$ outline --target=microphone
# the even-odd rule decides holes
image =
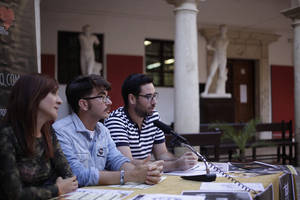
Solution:
[[[158,120],[154,121],[153,120],[154,125],[163,131],[163,132],[168,133],[172,135],[181,142],[187,144],[189,144],[189,141],[188,143],[187,139],[180,135],[174,132],[172,128],[166,124]]]
[[[206,169],[207,174],[190,176],[181,176],[181,178],[185,179],[198,181],[207,182],[215,181],[216,179],[216,174],[210,174],[210,169],[209,171],[208,163],[205,157],[198,152],[190,145],[189,144],[188,140],[182,136],[174,132],[172,128],[164,123],[158,120],[154,121],[153,120],[154,125],[163,131],[163,132],[171,134],[175,137],[176,141],[177,139],[181,145],[182,146],[186,147],[192,151],[194,153],[204,162]]]

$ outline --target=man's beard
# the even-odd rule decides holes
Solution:
[[[135,111],[138,116],[144,118],[148,116],[151,116],[153,113],[153,111],[148,112],[145,110],[140,109],[138,106],[136,108],[135,106]]]

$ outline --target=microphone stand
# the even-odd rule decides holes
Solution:
[[[174,146],[178,144],[189,149],[194,153],[204,162],[206,170],[206,174],[191,176],[181,176],[181,178],[190,180],[206,182],[215,181],[216,179],[216,174],[210,174],[209,166],[217,172],[221,174],[221,176],[225,177],[226,178],[235,184],[236,184],[245,191],[250,192],[254,194],[258,194],[258,192],[253,189],[242,183],[238,180],[227,174],[222,170],[211,162],[208,162],[206,158],[194,149],[189,143],[187,139],[180,135],[176,133],[169,127],[162,123],[163,122],[156,121],[156,126],[161,129],[166,133],[168,133],[174,136],[174,137],[171,141],[171,142]]]
[[[172,130],[168,132],[171,133],[174,137],[174,142],[176,142],[181,146],[185,147],[189,149],[194,153],[204,162],[206,169],[206,174],[190,176],[181,176],[181,178],[189,180],[199,181],[204,182],[208,182],[215,181],[216,179],[216,174],[210,174],[210,171],[208,165],[211,167],[223,176],[231,181],[235,184],[236,184],[244,190],[248,192],[252,192],[253,194],[257,194],[257,191],[247,186],[231,176],[227,174],[222,170],[216,166],[212,163],[207,161],[205,157],[195,150],[184,137],[176,133]]]
[[[210,169],[209,171],[208,163],[205,157],[195,150],[196,149],[192,147],[187,140],[187,139],[171,130],[170,133],[171,134],[175,137],[174,139],[176,144],[176,141],[179,145],[185,147],[189,149],[198,156],[199,159],[203,161],[206,169],[206,174],[191,176],[181,176],[182,178],[190,180],[194,180],[198,181],[207,182],[215,181],[216,179],[216,174],[210,174]]]
[[[197,158],[200,158],[204,163],[206,169],[206,173],[209,174],[210,174],[210,172],[209,168],[207,164],[207,161],[204,156],[203,156],[198,152],[191,146],[189,144],[181,143],[181,145],[189,149],[199,157]]]

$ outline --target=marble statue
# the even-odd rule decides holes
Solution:
[[[226,93],[227,70],[226,66],[227,62],[227,48],[229,44],[229,41],[226,34],[227,34],[227,26],[225,25],[220,25],[219,28],[219,33],[210,40],[209,41],[207,47],[208,50],[214,51],[214,53],[212,61],[209,70],[209,74],[206,83],[204,91],[201,95],[203,97],[221,97],[230,98],[231,94]],[[218,73],[216,89],[215,93],[209,93],[209,90],[211,86],[214,77],[217,71],[218,69]]]
[[[92,34],[91,33],[91,26],[89,25],[84,25],[82,28],[82,32],[79,36],[80,48],[80,62],[82,75],[95,74],[100,74],[100,72],[102,68],[102,64],[98,62],[95,61],[95,58],[94,45],[99,45],[100,43],[96,35]]]

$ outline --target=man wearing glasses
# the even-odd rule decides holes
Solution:
[[[185,170],[190,168],[197,164],[197,157],[194,153],[190,152],[185,153],[182,157],[177,158],[166,149],[164,133],[158,128],[154,126],[153,121],[158,120],[159,116],[158,112],[154,110],[157,102],[158,94],[155,90],[153,83],[153,79],[144,74],[133,74],[127,77],[122,86],[122,95],[124,103],[124,107],[121,107],[111,113],[109,117],[105,121],[105,125],[110,131],[111,136],[120,151],[127,157],[136,163],[140,163],[142,159],[147,159],[152,152],[156,160],[164,160],[164,172],[179,170]]]
[[[91,74],[92,75],[81,76],[76,78],[67,85],[66,92],[67,100],[73,111],[70,115],[54,123],[53,126],[63,151],[71,167],[72,171],[77,177],[78,182],[80,186],[115,184],[123,184],[127,182],[137,182],[151,184],[155,184],[159,182],[162,169],[162,162],[158,162],[149,164],[147,159],[135,164],[131,163],[129,159],[120,153],[112,139],[108,130],[100,121],[109,116],[110,107],[112,103],[110,99],[107,95],[110,88],[110,84],[100,76]]]

